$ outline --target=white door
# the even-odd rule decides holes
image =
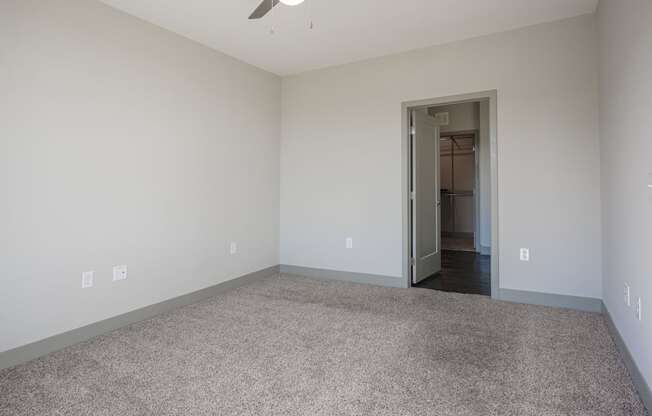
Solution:
[[[441,247],[440,224],[441,213],[439,169],[439,128],[435,119],[422,111],[413,111],[411,116],[412,162],[412,233],[413,239],[412,252],[413,258],[412,279],[415,284],[441,270]]]

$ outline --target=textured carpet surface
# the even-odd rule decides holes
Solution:
[[[480,296],[453,294],[424,289],[393,289],[280,275],[129,326],[19,366],[0,371],[0,415],[474,415],[646,415],[600,315],[542,307],[499,302]]]

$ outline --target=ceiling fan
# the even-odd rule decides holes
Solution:
[[[305,0],[262,0],[262,1],[249,17],[250,20],[259,19],[266,15],[271,9],[279,3],[290,6],[294,6],[302,3]]]

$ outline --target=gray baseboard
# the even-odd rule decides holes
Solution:
[[[344,281],[381,286],[401,288],[407,288],[406,283],[402,277],[395,277],[380,275],[332,270],[282,264],[280,267],[280,272],[283,273],[296,275],[319,279],[326,279]]]
[[[652,412],[652,391],[650,387],[647,383],[625,343],[617,328],[614,323],[610,313],[604,303],[602,305],[602,312],[604,316],[607,327],[614,342],[628,370],[633,383],[641,399],[649,412]]]
[[[547,306],[561,308],[565,308],[583,311],[602,313],[602,303],[601,299],[593,298],[535,292],[507,289],[499,289],[499,295],[497,299],[511,302]]]
[[[486,246],[480,245],[480,254],[483,255],[491,255],[491,248],[490,246]]]
[[[182,306],[188,305],[250,283],[279,273],[279,266],[272,266],[213,286],[151,305],[120,315],[63,333],[0,353],[0,369],[11,367],[111,331],[133,323],[141,321]]]

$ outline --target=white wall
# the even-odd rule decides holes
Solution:
[[[84,0],[1,0],[0,5],[0,160],[1,233],[0,352],[17,346],[278,264],[280,95],[281,79],[98,3]],[[111,266],[121,264],[130,267],[127,281],[111,283]],[[82,271],[96,270],[94,289],[80,289]],[[239,254],[230,257],[227,253],[229,240],[239,242]]]
[[[449,132],[455,132],[473,130],[479,129],[479,107],[478,103],[472,102],[462,103],[432,107],[428,109],[429,114],[434,116],[436,113],[445,112],[449,112],[449,124],[439,128],[442,133]]]
[[[601,145],[604,274],[603,291],[604,301],[616,325],[648,384],[652,386],[652,268],[650,260],[652,245],[652,190],[646,186],[652,183],[652,139],[650,125],[652,86],[652,25],[652,3],[648,0],[602,0],[599,5],[598,20],[600,39],[600,61],[601,83],[600,117]],[[636,321],[632,307],[625,306],[622,295],[624,283],[630,284],[632,297],[643,299],[643,321]]]
[[[600,210],[599,171],[597,41],[594,15],[582,17],[298,75],[283,79],[283,111],[281,157],[281,263],[399,277],[402,273],[401,102],[497,89],[500,270],[500,285],[506,288],[600,298],[601,292]],[[519,247],[531,248],[531,263],[518,261]],[[353,236],[355,249],[345,250],[345,237]]]

